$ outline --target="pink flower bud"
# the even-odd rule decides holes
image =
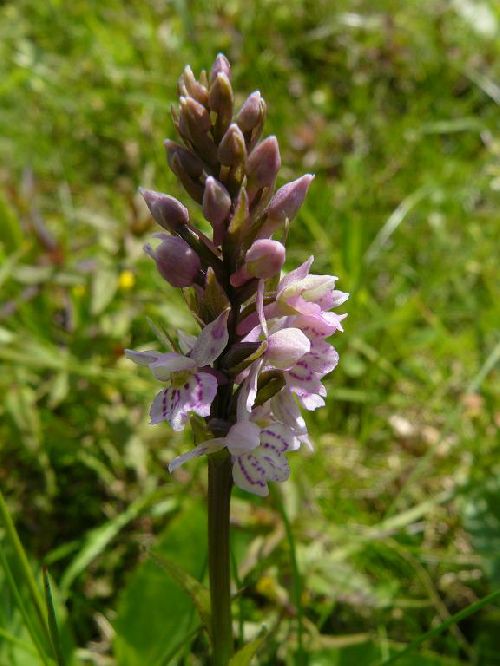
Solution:
[[[257,190],[265,187],[269,187],[273,185],[277,174],[281,166],[281,160],[278,143],[276,137],[272,136],[267,138],[255,147],[249,156],[247,166],[247,174],[253,190]]]
[[[162,241],[155,251],[148,243],[145,247],[145,252],[155,260],[159,272],[165,280],[175,287],[189,287],[195,282],[199,274],[201,267],[201,263],[199,258],[195,251],[182,239],[176,236],[168,236],[165,234],[161,234]]]
[[[294,181],[286,184],[278,190],[271,200],[266,210],[268,218],[282,222],[286,219],[290,221],[294,218],[301,206],[307,193],[310,184],[314,178],[312,174],[307,174]]]
[[[218,149],[218,158],[221,163],[227,166],[237,166],[245,162],[246,156],[246,150],[245,141],[241,129],[234,123],[229,126],[222,139]]]
[[[255,91],[248,97],[242,106],[235,119],[236,122],[243,132],[248,132],[254,129],[262,119],[265,113],[265,103],[261,96],[260,91]]]
[[[285,248],[280,242],[272,240],[262,239],[254,242],[245,255],[245,261],[242,267],[235,273],[231,276],[230,280],[232,287],[239,287],[251,278],[267,279],[279,273],[285,261]]]
[[[210,175],[205,182],[205,187],[203,197],[203,213],[214,229],[214,244],[220,245],[223,239],[225,228],[224,223],[228,216],[231,204],[231,199],[229,194],[225,187]]]
[[[304,355],[310,351],[310,342],[306,335],[298,328],[285,328],[270,335],[268,339],[268,348],[265,354],[265,361],[276,368],[281,370],[285,370],[295,365]]]
[[[217,73],[222,73],[226,75],[229,80],[231,77],[231,67],[228,59],[221,53],[219,53],[216,58],[212,66],[210,74],[210,84],[217,78]]]
[[[155,221],[167,230],[173,233],[189,222],[189,213],[185,206],[172,196],[141,188],[139,190],[143,197]]]

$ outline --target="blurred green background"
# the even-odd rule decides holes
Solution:
[[[379,664],[430,629],[442,628],[396,663],[411,665],[450,664],[500,664],[500,606],[497,600],[447,627],[449,618],[500,587],[500,448],[494,436],[500,420],[494,389],[494,367],[498,357],[498,242],[500,11],[493,1],[229,0],[225,1],[3,0],[0,13],[0,485],[35,571],[44,562],[51,573],[68,663],[146,665],[206,663],[207,645],[189,601],[148,553],[153,546],[201,578],[206,574],[204,494],[206,461],[194,462],[171,479],[165,463],[191,444],[190,437],[147,424],[148,404],[157,388],[155,381],[123,358],[123,348],[151,344],[155,338],[146,317],[171,330],[193,327],[181,298],[159,278],[141,246],[155,229],[137,192],[139,184],[184,197],[165,163],[162,140],[173,135],[169,106],[175,101],[177,76],[188,62],[197,75],[222,50],[233,62],[233,85],[241,100],[258,88],[269,105],[266,133],[279,136],[283,160],[281,183],[312,170],[317,176],[289,239],[288,268],[315,253],[317,271],[340,275],[339,288],[351,292],[344,334],[334,340],[341,354],[340,367],[329,377],[328,407],[306,417],[317,449],[312,456],[293,454],[292,477],[279,494],[263,501],[236,491],[233,500],[233,546],[238,594],[234,607],[240,641],[255,636],[263,625],[273,628],[256,664]],[[7,571],[13,572],[21,601],[26,598],[14,555],[4,538],[0,574],[0,665],[40,664]],[[286,537],[281,511],[288,516],[294,535]],[[305,662],[297,648],[300,634],[307,654]],[[295,555],[303,581],[292,566]]]

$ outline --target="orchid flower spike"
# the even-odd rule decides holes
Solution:
[[[235,113],[229,60],[219,53],[211,69],[197,78],[188,66],[179,79],[179,108],[173,110],[173,122],[183,144],[165,140],[168,163],[188,196],[200,206],[211,235],[206,236],[184,204],[170,196],[149,190],[141,191],[153,217],[163,229],[156,249],[147,243],[145,250],[154,260],[161,277],[182,291],[201,330],[197,337],[180,331],[171,351],[126,351],[127,358],[147,368],[163,386],[153,399],[150,412],[152,424],[168,423],[176,432],[185,428],[191,417],[197,420],[198,445],[173,459],[168,466],[172,472],[196,457],[218,454],[230,460],[234,484],[245,491],[261,496],[269,494],[269,483],[286,481],[290,473],[287,455],[304,446],[312,448],[301,409],[314,410],[324,406],[328,391],[323,379],[338,365],[339,355],[327,338],[342,330],[342,320],[348,315],[333,311],[345,302],[349,295],[336,289],[336,276],[310,273],[313,257],[285,275],[280,274],[287,256],[283,236],[300,222],[300,209],[315,177],[308,173],[276,189],[282,156],[275,136],[261,139],[267,107],[260,92],[253,92]]]

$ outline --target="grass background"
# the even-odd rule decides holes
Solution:
[[[153,546],[202,578],[206,572],[203,501],[206,485],[204,462],[194,463],[171,479],[165,469],[167,461],[190,445],[189,436],[147,424],[147,406],[156,388],[153,380],[123,359],[123,349],[154,341],[146,316],[171,329],[193,326],[181,299],[159,279],[141,248],[154,228],[137,193],[138,184],[183,196],[164,160],[162,138],[174,136],[168,109],[175,100],[177,78],[186,62],[198,73],[222,50],[233,62],[233,85],[240,99],[259,88],[269,105],[266,133],[279,136],[283,159],[282,182],[312,170],[317,177],[289,238],[288,268],[315,253],[317,271],[340,275],[340,288],[351,292],[345,334],[336,340],[342,363],[328,381],[328,407],[307,417],[316,448],[314,456],[293,455],[291,481],[265,502],[235,491],[233,503],[233,543],[238,590],[235,606],[240,641],[252,638],[263,626],[274,627],[258,658],[258,664],[377,664],[500,587],[500,494],[494,366],[498,358],[498,242],[500,12],[493,2],[465,0],[378,1],[274,0],[211,2],[15,0],[0,4],[0,484],[34,569],[45,562],[52,576],[68,664],[206,664],[206,644],[189,601],[146,553]],[[402,664],[500,664],[500,607],[494,601],[422,643],[398,662]],[[0,587],[0,665],[39,664],[19,601],[25,594],[8,539],[4,539]],[[286,539],[281,512],[290,520],[292,536]],[[13,572],[21,596],[16,599],[7,571]]]

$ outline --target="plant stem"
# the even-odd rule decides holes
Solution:
[[[211,611],[211,633],[213,666],[227,666],[233,651],[233,644],[231,614],[230,579],[230,499],[232,484],[231,461],[226,451],[208,457],[208,534],[209,568]]]

